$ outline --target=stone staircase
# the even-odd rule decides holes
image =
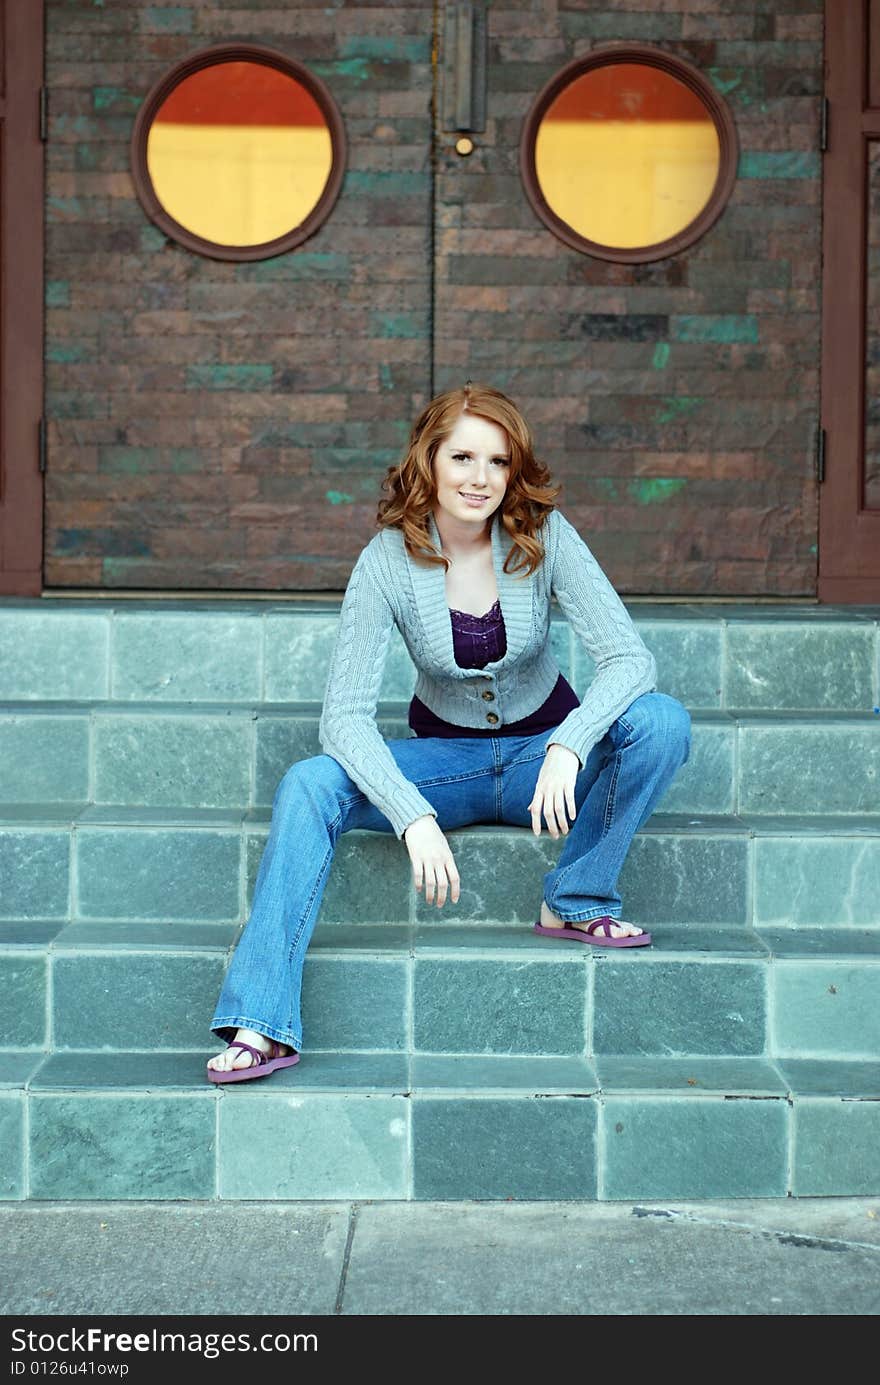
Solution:
[[[299,1066],[262,1082],[217,1089],[204,1080],[204,1059],[218,1047],[208,1027],[221,976],[246,915],[278,779],[293,760],[320,752],[316,731],[339,603],[12,599],[0,602],[0,955],[6,1020],[0,1039],[0,1196],[7,1199],[592,1199],[713,1198],[880,1194],[880,608],[629,602],[638,629],[658,660],[658,688],[681,699],[693,714],[693,752],[659,810],[637,835],[621,876],[624,915],[654,930],[653,948],[611,954],[534,937],[542,878],[562,845],[523,829],[479,825],[449,834],[463,883],[459,904],[432,909],[412,888],[407,850],[390,833],[350,832],[340,841],[305,972],[306,1049]],[[386,737],[403,737],[414,672],[399,638],[389,656],[377,720]],[[582,695],[592,667],[557,610],[552,633],[560,668]]]

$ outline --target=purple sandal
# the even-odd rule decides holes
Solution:
[[[237,1082],[267,1076],[277,1069],[293,1065],[299,1062],[300,1056],[295,1050],[285,1055],[281,1053],[282,1045],[274,1040],[270,1040],[272,1047],[269,1054],[242,1042],[235,1042],[228,1045],[226,1049],[235,1048],[247,1051],[255,1057],[255,1063],[249,1067],[224,1071],[207,1069],[207,1076],[210,1081],[217,1083]]]
[[[628,947],[649,945],[652,941],[650,933],[644,932],[637,935],[614,937],[611,933],[611,925],[615,924],[619,926],[623,921],[606,915],[591,921],[587,928],[548,928],[536,921],[533,931],[547,937],[572,939],[597,946],[616,947]],[[597,930],[603,929],[601,936]]]

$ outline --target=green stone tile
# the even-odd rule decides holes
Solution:
[[[796,1097],[827,1096],[827,1097],[880,1099],[880,1061],[824,1060],[788,1058],[778,1060],[776,1064],[792,1095]]]
[[[107,613],[66,610],[41,610],[39,601],[0,605],[0,700],[102,700],[108,696],[108,655],[110,620]]]
[[[118,922],[81,922],[68,925],[59,932],[55,942],[54,951],[74,950],[84,947],[106,947],[118,952],[132,949],[140,951],[158,950],[171,951],[182,949],[192,951],[227,952],[237,940],[240,930],[238,924],[202,924],[131,922]]]
[[[786,622],[778,621],[769,628],[763,621],[734,623],[727,626],[724,705],[737,708],[863,710],[871,706],[873,632],[869,625],[852,622],[816,625],[810,620]]]
[[[478,951],[494,958],[502,953],[530,953],[533,957],[542,955],[570,965],[583,966],[585,950],[576,945],[564,947],[533,932],[532,922],[509,926],[496,924],[424,925],[414,930],[413,943],[416,954],[471,954]]]
[[[234,1084],[224,1088],[220,1107],[219,1166],[219,1195],[223,1198],[266,1199],[319,1199],[406,1198],[408,1194],[407,1164],[408,1098],[396,1096],[318,1094],[274,1095],[241,1090],[252,1084]],[[278,1075],[296,1074],[296,1068]]]
[[[654,621],[650,619],[638,619],[635,623],[640,636],[656,658],[658,689],[682,702],[688,709],[721,707],[722,626],[716,621],[683,620]]]
[[[759,927],[818,926],[847,925],[857,927],[875,927],[880,925],[880,841],[855,836],[849,837],[758,838],[755,842],[754,922]]]
[[[258,716],[255,727],[256,737],[256,755],[255,804],[271,806],[278,786],[289,766],[322,753],[317,734],[318,721],[315,717]]]
[[[734,928],[698,926],[652,928],[651,955],[662,954],[667,955],[705,953],[714,958],[745,957],[766,958],[769,954],[767,946],[755,931],[745,927]],[[620,955],[612,951],[597,951],[596,956],[598,962]]]
[[[78,833],[78,915],[84,919],[118,919],[133,918],[190,921],[199,919],[224,921],[239,916],[239,833],[207,830],[154,831],[89,829]]]
[[[694,827],[688,833],[640,832],[633,840],[619,877],[618,887],[623,903],[622,917],[646,927],[656,924],[688,925],[697,924],[742,926],[747,920],[749,854],[747,838]]]
[[[105,1095],[77,1095],[34,1093],[30,1098],[30,1196],[34,1198],[95,1199],[207,1199],[215,1196],[215,1103],[211,1091],[203,1094],[157,1096],[116,1093]]]
[[[445,833],[461,879],[459,901],[453,905],[450,896],[442,908],[426,903],[423,890],[415,896],[415,918],[420,925],[440,924],[447,926],[471,921],[479,925],[496,922],[511,925],[532,925],[540,913],[544,875],[555,867],[564,845],[562,840],[553,841],[545,831],[537,839],[529,828],[499,828],[483,824]],[[407,855],[407,874],[412,875]]]
[[[31,714],[26,716],[0,716],[0,797],[9,802],[54,803],[86,801],[89,796],[89,726],[85,716],[55,716]]]
[[[880,1164],[877,1153],[880,1142],[880,1101],[821,1099],[802,1098],[795,1101],[794,1118],[794,1146],[793,1195],[803,1197],[826,1196],[872,1197],[880,1195]]]
[[[654,960],[629,951],[625,956],[607,958],[595,969],[593,1044],[595,1054],[678,1056],[709,1055],[742,1056],[765,1053],[766,1008],[764,966],[750,961]]]
[[[174,1049],[203,1048],[212,1007],[222,984],[224,965],[222,956],[171,956],[159,953],[127,953],[120,955],[103,952],[76,955],[58,954],[53,962],[53,1006],[54,1038],[57,1048]]]
[[[865,813],[877,811],[880,774],[880,738],[877,725],[852,723],[819,726],[775,727],[742,726],[740,735],[739,789],[741,810],[746,813]]]
[[[23,948],[27,947],[44,948],[60,934],[64,925],[59,921],[5,920],[0,922],[0,947],[8,947]]]
[[[311,613],[291,612],[265,615],[265,700],[278,703],[301,702],[322,702],[326,686],[339,617],[332,613]]]
[[[46,1060],[46,1052],[24,1051],[19,1052],[4,1050],[0,1062],[0,1088],[13,1089],[27,1086]]]
[[[724,1057],[626,1057],[602,1055],[595,1059],[602,1091],[610,1094],[669,1092],[701,1094],[713,1092],[747,1095],[785,1095],[787,1086],[774,1066],[765,1059],[753,1057],[736,1058]]]
[[[42,802],[32,804],[24,803],[0,804],[0,827],[29,828],[41,827],[52,828],[68,828],[78,820],[87,807],[84,802],[63,803],[62,804]]]
[[[784,1099],[765,1098],[760,1100],[670,1096],[666,1097],[608,1097],[603,1105],[604,1153],[602,1197],[609,1200],[629,1199],[785,1197],[787,1190],[788,1109]]]
[[[734,729],[732,725],[714,725],[699,721],[695,717],[692,721],[692,743],[689,757],[662,798],[663,813],[731,814],[735,810]]]
[[[591,1199],[596,1196],[596,1157],[597,1101],[581,1097],[435,1098],[425,1096],[412,1098],[414,1197],[420,1200],[506,1199],[541,1200]]]
[[[322,900],[319,918],[321,923],[372,924],[409,923],[410,899],[412,871],[406,847],[392,834],[352,830],[339,839]]]
[[[174,805],[244,809],[249,802],[253,725],[242,717],[172,716],[97,717],[95,723],[95,781],[94,796],[96,803],[163,806]]]
[[[58,831],[32,829],[0,828],[0,880],[2,884],[0,907],[7,918],[29,919],[45,921],[54,918],[66,918],[69,908],[69,874],[70,840],[68,830]]]
[[[421,958],[416,961],[414,983],[414,1049],[424,1052],[486,1054],[583,1054],[586,1045],[587,971],[548,959],[442,959]]]
[[[306,1049],[354,1049],[401,1050],[406,1046],[408,966],[406,962],[308,956],[304,970],[302,1000],[304,1043]]]
[[[0,988],[4,1001],[4,1022],[0,1045],[11,1048],[41,1047],[45,1045],[47,1033],[47,965],[46,958],[31,952],[10,952],[0,953]]]
[[[252,615],[207,612],[149,612],[117,615],[114,620],[112,667],[112,696],[119,700],[252,702],[261,699],[261,621]]]
[[[377,1092],[387,1095],[404,1095],[410,1090],[409,1059],[405,1053],[361,1053],[305,1052],[299,1064],[292,1070],[282,1070],[276,1075],[280,1078],[289,1072],[289,1085],[309,1091]]]
[[[880,958],[880,928],[873,930],[862,930],[847,928],[790,928],[774,930],[761,930],[761,936],[772,956],[784,958],[833,958],[840,960],[847,958]]]
[[[88,827],[110,825],[138,829],[149,827],[184,827],[189,829],[207,827],[226,827],[238,830],[245,816],[241,808],[202,808],[190,806],[161,806],[114,804],[92,804],[83,808],[77,819],[77,826]]]
[[[598,1089],[597,1077],[591,1062],[581,1057],[512,1056],[504,1055],[478,1056],[416,1054],[412,1061],[412,1090],[419,1092],[441,1092],[447,1095],[450,1091],[487,1093],[512,1091],[527,1096],[546,1094],[593,1095]]]
[[[355,952],[382,955],[393,954],[407,957],[410,953],[412,944],[412,931],[408,925],[398,924],[389,925],[327,924],[322,922],[316,929],[310,945],[310,955],[317,953],[337,953],[343,957]]]
[[[63,1051],[52,1053],[45,1061],[30,1083],[31,1091],[83,1090],[93,1093],[121,1090],[133,1090],[141,1094],[147,1089],[178,1089],[201,1092],[206,1090],[205,1066],[210,1053],[206,1049],[204,1053],[182,1052],[101,1052]],[[203,1024],[201,1038],[205,1037]]]
[[[880,1057],[880,1006],[876,1003],[880,990],[880,964],[869,962],[803,962],[780,960],[771,969],[772,1005],[772,1052],[781,1057]]]
[[[24,1157],[25,1151],[24,1126],[24,1097],[22,1093],[5,1091],[0,1094],[0,1199],[22,1199],[25,1195]]]

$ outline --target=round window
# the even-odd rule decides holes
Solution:
[[[520,167],[524,186],[534,209],[551,230],[569,245],[603,259],[628,262],[649,261],[673,254],[699,238],[720,215],[734,183],[737,159],[736,132],[730,112],[713,87],[695,68],[661,50],[630,44],[596,51],[565,66],[539,93],[525,121],[520,148]]]
[[[219,259],[248,260],[264,258],[289,250],[311,235],[327,216],[339,192],[344,169],[345,142],[341,118],[325,84],[298,63],[272,50],[252,45],[218,45],[189,57],[165,75],[150,91],[138,113],[132,136],[132,164],[136,190],[146,212],[166,233],[188,248]]]

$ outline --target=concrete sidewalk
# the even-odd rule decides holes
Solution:
[[[211,1315],[232,1302],[242,1312],[263,1315],[872,1315],[880,1311],[880,1199],[818,1199],[679,1203],[306,1203],[302,1202],[140,1203],[29,1203],[0,1205],[0,1240],[5,1247],[0,1282],[0,1310],[6,1315]]]

